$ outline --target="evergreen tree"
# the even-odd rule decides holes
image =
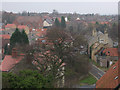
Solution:
[[[96,21],[96,25],[99,25],[99,22]]]
[[[55,20],[55,25],[56,27],[60,27],[60,23],[57,17]]]
[[[18,29],[17,27],[14,33],[13,33],[10,39],[10,43],[11,47],[13,47],[17,44],[29,44],[28,36],[26,34],[24,30],[23,30],[21,33]]]
[[[21,34],[21,40],[23,44],[29,44],[29,42],[27,34],[26,35],[25,30],[23,30]]]
[[[61,20],[61,26],[62,28],[66,28],[66,24],[65,19],[62,15]]]
[[[8,45],[6,44],[4,48],[5,52],[3,53],[6,54],[8,53]]]
[[[14,46],[15,44],[20,43],[21,43],[21,33],[18,29],[17,27],[14,33],[13,33],[10,39],[10,45]]]

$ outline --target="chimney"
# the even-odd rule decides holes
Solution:
[[[17,52],[16,48],[13,48],[12,51],[12,57],[15,58],[17,57]]]

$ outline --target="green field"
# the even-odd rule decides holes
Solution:
[[[81,80],[80,81],[80,85],[85,85],[83,84],[87,85],[90,85],[95,84],[97,80],[90,74],[87,74],[89,75],[85,77]]]

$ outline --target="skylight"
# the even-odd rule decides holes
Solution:
[[[115,66],[112,68],[115,69],[117,67]]]
[[[114,80],[118,79],[118,77],[117,75],[114,79],[116,79]]]

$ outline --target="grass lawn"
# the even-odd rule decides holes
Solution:
[[[97,80],[90,74],[87,74],[89,75],[85,77],[81,80],[80,81],[80,85],[90,85],[95,84]]]

